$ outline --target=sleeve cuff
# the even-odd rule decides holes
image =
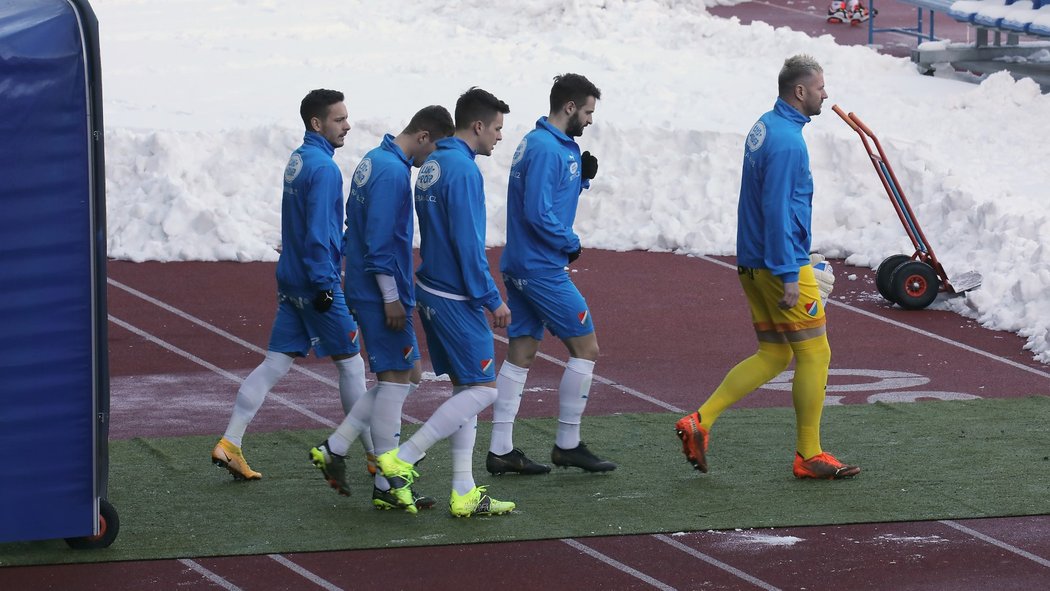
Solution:
[[[396,282],[393,276],[378,273],[374,275],[378,287],[382,295],[383,301],[385,303],[391,303],[399,300],[399,293]]]

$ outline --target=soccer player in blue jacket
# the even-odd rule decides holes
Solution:
[[[212,462],[227,469],[237,480],[255,480],[263,476],[249,467],[240,448],[244,432],[272,388],[291,368],[294,358],[307,355],[312,348],[318,357],[331,357],[339,372],[340,393],[344,411],[349,412],[353,402],[364,394],[366,387],[364,363],[359,354],[358,328],[346,305],[341,285],[342,256],[341,248],[344,213],[341,171],[333,159],[335,150],[342,147],[350,128],[343,93],[332,90],[312,90],[301,102],[300,113],[306,129],[303,144],[292,153],[285,170],[282,203],[282,250],[277,264],[278,308],[272,329],[267,353],[261,365],[251,372],[239,389],[227,430],[212,451]]]
[[[350,495],[344,457],[352,441],[359,437],[370,437],[377,455],[398,447],[403,403],[421,380],[420,354],[413,324],[413,311],[416,301],[412,276],[414,223],[411,169],[422,165],[435,148],[438,140],[452,135],[454,128],[452,116],[444,107],[435,105],[419,110],[398,136],[385,135],[380,145],[367,153],[355,169],[346,206],[347,219],[344,240],[346,298],[355,318],[359,322],[371,371],[377,374],[377,383],[352,408],[343,421],[324,443],[310,450],[311,460],[323,473],[328,483],[341,494]],[[390,485],[381,474],[376,474],[372,497],[373,505],[380,509],[389,509],[398,505],[389,492]],[[419,497],[414,504],[425,507],[435,504],[431,497]],[[375,474],[375,456],[369,456],[370,470]]]
[[[477,155],[490,156],[495,145],[502,139],[503,115],[509,112],[509,106],[488,92],[475,86],[459,97],[455,111],[455,136],[437,141],[437,148],[418,173],[415,189],[415,203],[421,238],[420,251],[421,263],[416,272],[418,309],[435,374],[449,374],[453,384],[453,393],[406,443],[377,457],[378,465],[392,486],[391,491],[408,513],[417,512],[410,486],[418,474],[413,467],[440,440],[450,438],[453,474],[449,511],[456,516],[500,514],[514,510],[514,503],[492,499],[473,479],[472,460],[478,414],[496,400],[494,336],[484,311],[491,313],[493,326],[503,328],[511,321],[510,313],[492,279],[485,251],[486,212],[483,176],[475,161]]]
[[[733,368],[699,410],[678,420],[675,427],[688,461],[700,472],[709,471],[706,456],[709,430],[724,410],[786,369],[794,357],[796,363],[792,387],[797,434],[793,473],[798,478],[837,479],[856,476],[861,468],[844,464],[821,448],[819,431],[831,354],[826,334],[825,312],[810,260],[813,183],[807,148],[802,133],[803,126],[819,113],[826,97],[822,68],[811,56],[799,55],[787,59],[778,76],[779,96],[772,111],[763,114],[746,137],[738,212],[737,258],[739,278],[748,301],[759,350]]]
[[[497,379],[498,398],[494,406],[492,439],[485,466],[490,473],[544,474],[551,468],[533,461],[513,445],[512,430],[528,373],[546,329],[564,343],[570,355],[559,386],[558,428],[551,456],[553,464],[564,467],[574,466],[590,472],[606,472],[617,468],[615,463],[597,458],[580,439],[580,424],[588,398],[595,364],[599,351],[592,317],[585,301],[564,268],[581,255],[580,239],[572,229],[580,195],[597,173],[597,158],[581,150],[575,140],[591,122],[601,91],[583,75],[569,73],[556,77],[550,93],[550,115],[540,118],[514,151],[509,178],[507,214],[507,241],[500,264],[514,322],[508,327],[509,349]]]

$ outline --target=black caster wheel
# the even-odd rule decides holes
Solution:
[[[70,538],[65,538],[66,543],[72,548],[78,550],[108,548],[116,538],[119,532],[119,517],[114,507],[105,499],[100,499],[99,535]]]
[[[927,264],[919,261],[909,261],[898,266],[891,275],[890,283],[895,302],[905,309],[914,310],[925,308],[935,300],[940,287],[940,282],[933,268]]]
[[[876,285],[879,292],[885,299],[892,303],[898,303],[891,288],[891,275],[896,268],[902,264],[910,260],[910,256],[899,254],[889,256],[878,266],[876,276]]]

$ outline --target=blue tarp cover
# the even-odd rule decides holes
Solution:
[[[0,542],[93,535],[96,523],[95,443],[93,295],[95,291],[92,248],[92,197],[85,48],[76,10],[65,0],[0,0]]]

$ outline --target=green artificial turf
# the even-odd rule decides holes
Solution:
[[[121,517],[120,535],[109,549],[74,552],[59,540],[0,544],[0,566],[451,544],[701,530],[967,518],[1050,513],[1046,484],[1050,479],[1050,397],[1017,399],[836,406],[825,409],[822,436],[825,449],[864,469],[856,479],[840,481],[799,481],[791,476],[795,422],[791,409],[743,409],[726,411],[713,431],[709,453],[710,474],[699,474],[685,462],[672,427],[678,416],[664,413],[585,417],[583,432],[589,448],[619,464],[617,471],[601,475],[558,469],[546,476],[490,476],[483,470],[490,425],[480,424],[474,474],[496,499],[516,501],[518,509],[505,516],[459,519],[449,516],[450,459],[447,442],[440,442],[421,465],[416,490],[439,498],[436,508],[416,514],[373,510],[362,455],[351,450],[353,497],[339,497],[308,462],[307,450],[328,435],[323,429],[248,435],[245,444],[250,464],[265,475],[262,481],[236,482],[208,461],[215,436],[111,441],[109,498]],[[518,420],[515,443],[536,460],[547,461],[557,423],[552,419]]]

